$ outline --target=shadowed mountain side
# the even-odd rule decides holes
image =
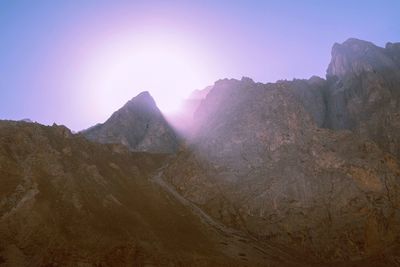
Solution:
[[[104,145],[92,143],[81,137],[74,135],[66,128],[61,126],[47,127],[36,124],[0,121],[0,176],[1,180],[0,195],[0,264],[7,266],[264,266],[267,262],[273,266],[293,266],[280,261],[277,253],[256,250],[257,245],[252,241],[222,232],[210,224],[201,220],[187,203],[177,198],[150,178],[166,159],[163,155],[140,153],[131,153],[122,146],[116,145]]]
[[[126,146],[132,151],[140,151],[158,153],[174,153],[178,147],[178,141],[176,135],[163,116],[153,99],[148,92],[142,92],[123,106],[120,110],[116,111],[105,123],[94,126],[82,132],[88,139],[102,143],[111,143],[122,144]]]

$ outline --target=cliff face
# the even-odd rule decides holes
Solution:
[[[196,112],[198,127],[189,150],[178,154],[165,172],[165,179],[176,186],[180,193],[200,206],[215,218],[227,225],[246,232],[267,244],[273,244],[284,247],[295,255],[305,255],[316,262],[344,261],[374,257],[394,244],[399,237],[400,223],[400,166],[396,158],[382,150],[373,141],[348,131],[335,131],[318,127],[318,118],[314,118],[296,91],[296,85],[307,84],[311,81],[289,82],[263,85],[247,80],[228,80],[218,81]]]
[[[340,262],[374,266],[378,263],[390,266],[394,264],[394,247],[398,246],[400,223],[400,194],[399,140],[400,136],[398,44],[388,44],[386,48],[380,48],[368,42],[351,39],[341,45],[335,44],[332,53],[332,61],[328,69],[327,80],[314,77],[309,80],[282,81],[272,84],[255,83],[250,79],[218,81],[201,103],[194,116],[195,127],[189,148],[177,155],[165,172],[165,179],[174,185],[180,193],[200,206],[215,218],[230,226],[241,230],[267,243],[285,247],[289,250],[294,250],[293,255],[306,255],[315,262]]]
[[[148,92],[143,92],[131,100],[124,106],[113,114],[105,123],[97,125],[82,132],[88,139],[102,143],[112,143],[125,145],[132,151],[140,151],[160,153],[172,153],[176,151],[178,147],[178,141],[175,134],[156,105],[153,99]]]
[[[327,80],[328,84],[326,92],[327,116],[325,126],[334,129],[349,129],[360,135],[370,138],[379,144],[381,148],[395,155],[400,158],[400,60],[400,43],[394,44],[389,43],[385,48],[377,47],[371,43],[355,39],[350,39],[340,45],[335,43],[332,50],[332,59],[327,71]]]

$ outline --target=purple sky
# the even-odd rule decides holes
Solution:
[[[128,100],[144,90],[150,91],[162,110],[168,112],[174,110],[178,102],[192,91],[214,83],[219,78],[239,78],[247,76],[262,83],[279,79],[307,78],[313,75],[324,76],[330,57],[330,50],[334,42],[342,42],[350,37],[368,40],[382,46],[389,41],[393,42],[400,41],[399,1],[248,1],[103,1],[99,0],[31,1],[0,1],[0,100],[0,119],[19,119],[28,118],[46,124],[59,123],[78,131],[103,121]]]

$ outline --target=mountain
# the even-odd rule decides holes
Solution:
[[[96,125],[82,132],[82,134],[90,140],[102,143],[111,143],[122,144],[126,146],[132,151],[141,151],[159,153],[172,153],[176,151],[178,147],[178,140],[176,135],[165,119],[159,109],[158,109],[154,100],[148,92],[143,92],[129,101],[120,109],[113,114],[105,123]]]
[[[399,96],[400,88],[400,43],[388,43],[384,48],[353,38],[332,47],[332,56],[325,79],[314,76],[309,79],[282,80],[275,83],[258,83],[249,78],[219,80],[215,84],[193,94],[175,126],[184,139],[182,145],[148,93],[141,93],[116,112],[105,122],[76,135],[65,127],[54,125],[50,127],[35,123],[0,121],[0,266],[297,266],[380,266],[400,266],[400,138]]]
[[[257,243],[236,233],[215,226],[188,203],[180,200],[173,195],[174,191],[157,180],[157,169],[161,167],[166,158],[165,154],[132,153],[120,145],[104,145],[90,142],[81,136],[72,134],[68,129],[62,126],[49,127],[31,123],[0,121],[0,266],[244,266],[261,266],[267,261],[273,266],[296,266],[277,261],[279,252],[257,249]],[[267,252],[276,256],[267,258]]]
[[[393,266],[397,264],[400,235],[400,163],[398,158],[400,129],[398,94],[400,87],[398,72],[399,44],[389,44],[383,49],[370,43],[354,39],[350,39],[341,45],[335,44],[332,51],[332,60],[328,68],[326,80],[316,77],[306,80],[281,81],[267,84],[256,83],[247,77],[241,80],[227,79],[216,82],[212,89],[201,103],[194,116],[194,134],[190,139],[188,148],[177,155],[163,172],[164,179],[173,185],[185,197],[195,203],[211,216],[225,225],[245,232],[268,245],[282,247],[293,255],[305,256],[311,261],[320,265],[331,264],[349,266]]]

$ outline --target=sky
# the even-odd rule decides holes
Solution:
[[[386,42],[400,42],[400,0],[357,1],[353,0],[246,1],[182,1],[62,0],[56,1],[32,0],[1,0],[0,8],[0,119],[20,120],[26,118],[45,124],[62,124],[76,131],[103,122],[127,101],[143,91],[149,91],[164,114],[176,112],[180,102],[194,90],[204,88],[219,79],[249,77],[258,82],[273,82],[281,79],[308,78],[314,75],[324,77],[330,58],[331,47],[336,42],[340,43],[351,37],[367,40],[383,47]]]

